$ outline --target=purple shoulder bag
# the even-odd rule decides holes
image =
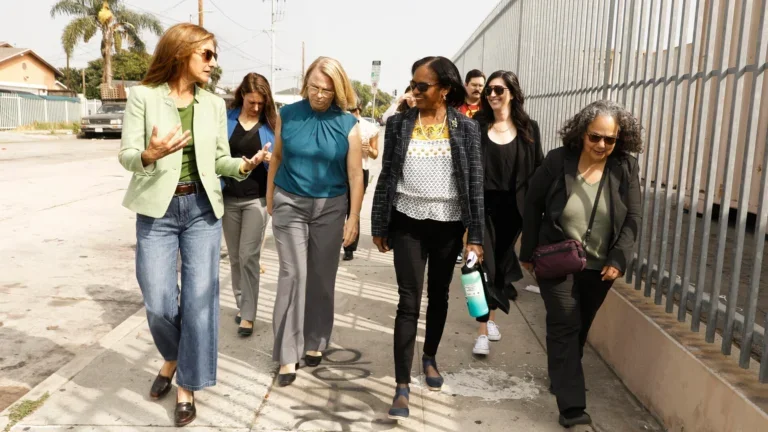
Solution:
[[[571,239],[552,244],[539,246],[534,250],[533,259],[534,270],[537,279],[556,279],[564,277],[568,275],[580,272],[586,268],[587,257],[583,244],[587,243],[590,237],[599,201],[606,177],[606,168],[601,178],[588,226],[583,242]]]

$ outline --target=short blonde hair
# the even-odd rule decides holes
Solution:
[[[214,34],[199,26],[187,23],[181,23],[173,26],[164,33],[158,42],[148,71],[141,84],[154,87],[179,79],[188,66],[190,57],[203,45],[208,41],[212,41],[215,48],[217,44]]]
[[[356,106],[357,102],[356,94],[345,71],[339,62],[333,58],[325,57],[319,57],[309,66],[305,74],[301,94],[304,99],[308,98],[308,94],[309,78],[316,68],[331,79],[334,85],[334,101],[341,109],[346,110],[350,109]]]

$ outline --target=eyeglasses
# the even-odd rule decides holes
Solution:
[[[417,90],[421,93],[428,91],[430,87],[438,85],[438,83],[434,83],[420,82],[411,81],[410,84],[410,88],[413,90]]]
[[[489,86],[485,88],[485,93],[488,97],[494,94],[498,96],[499,96],[503,95],[505,91],[509,90],[508,88],[501,86]]]
[[[309,85],[308,88],[310,93],[317,96],[324,97],[328,96],[329,97],[334,95],[336,91],[325,89],[323,89],[313,85]]]
[[[218,54],[210,49],[206,49],[201,52],[198,52],[201,56],[206,62],[210,62],[213,58],[214,59],[218,61]]]
[[[607,146],[611,146],[615,145],[618,139],[617,137],[605,136],[597,134],[591,133],[587,133],[587,136],[590,142],[597,144],[602,140]]]

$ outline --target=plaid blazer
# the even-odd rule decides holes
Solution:
[[[450,135],[450,141],[454,175],[457,179],[462,211],[462,222],[468,230],[468,244],[483,245],[484,199],[484,179],[482,157],[480,128],[478,122],[463,115],[453,108],[448,106],[447,119]],[[405,158],[417,119],[418,109],[414,108],[389,118],[386,124],[382,168],[375,190],[372,212],[372,236],[388,237],[392,210],[398,183],[402,175]]]

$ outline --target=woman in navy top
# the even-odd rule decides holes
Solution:
[[[356,104],[355,93],[347,76],[338,61],[321,56],[308,68],[302,88],[303,100],[281,108],[267,185],[267,209],[273,218],[273,229],[280,265],[273,319],[274,341],[273,359],[281,364],[277,383],[282,386],[290,385],[296,379],[295,366],[304,354],[306,365],[312,367],[319,365],[330,338],[334,320],[334,289],[341,245],[348,246],[357,236],[363,193],[362,146],[356,118],[345,110]],[[346,194],[350,188],[350,218],[346,218],[348,205]]]

